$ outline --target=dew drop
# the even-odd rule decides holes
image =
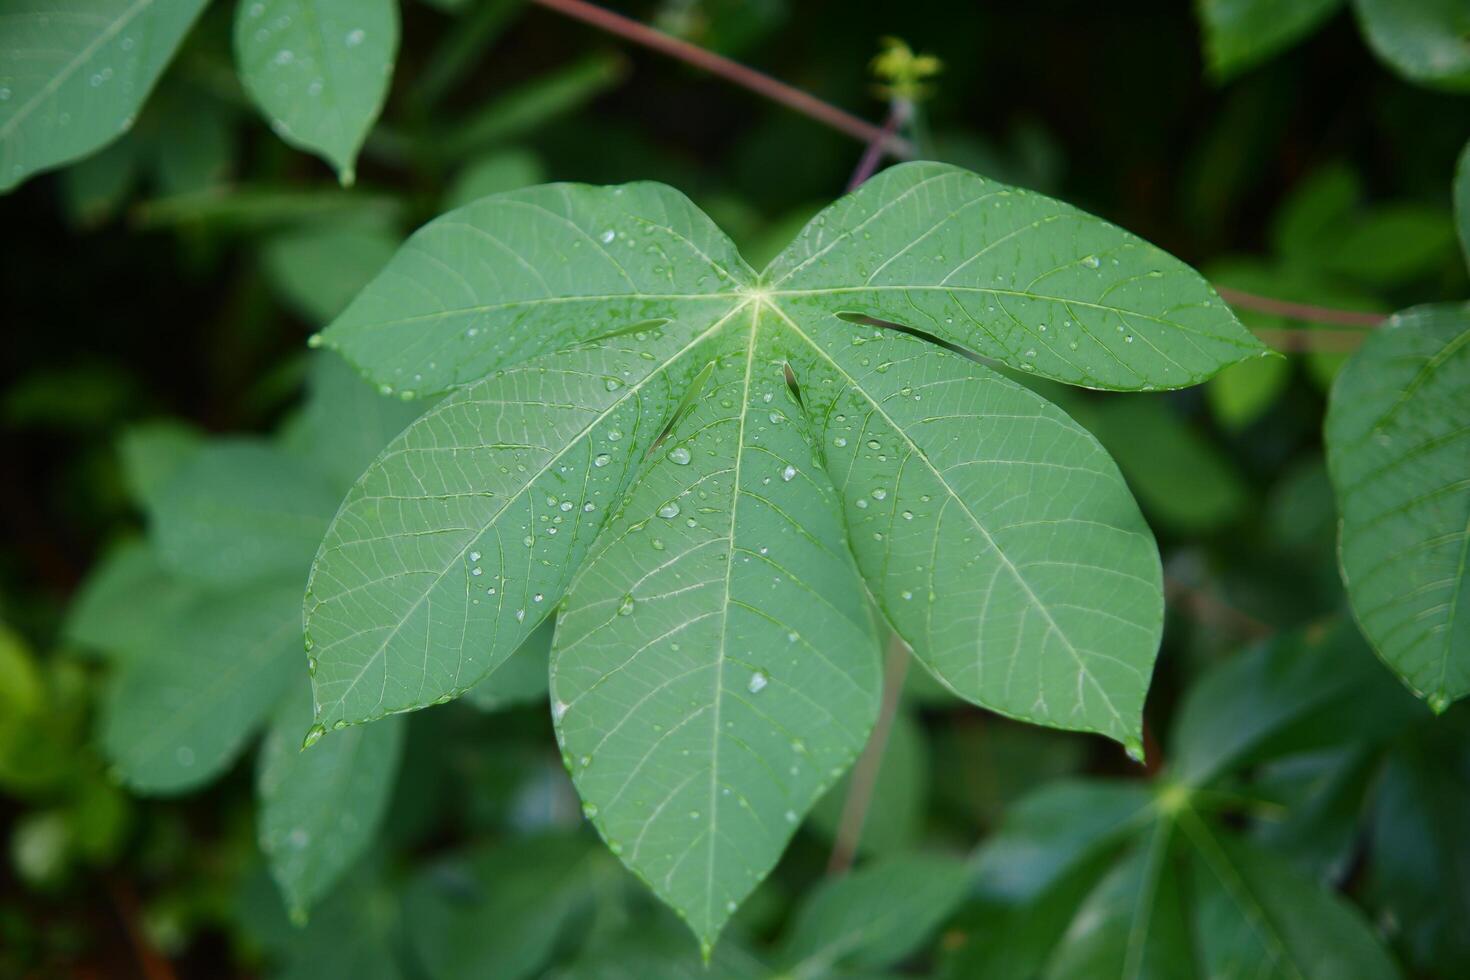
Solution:
[[[680,511],[679,504],[675,501],[670,501],[657,510],[659,518],[671,519],[679,515]]]
[[[596,455],[593,461],[594,466],[599,468],[607,466],[610,463],[611,459],[609,455],[605,453]]]
[[[767,686],[769,679],[764,672],[757,670],[751,676],[747,685],[748,689],[751,693],[758,693]]]
[[[687,448],[680,446],[674,448],[667,454],[667,458],[676,465],[686,465],[690,462],[691,458],[690,454]]]
[[[628,616],[633,612],[635,604],[635,598],[630,594],[624,594],[617,609],[618,616]]]
[[[780,475],[782,480],[789,483],[796,475],[797,471],[794,466],[787,464],[781,471]]]

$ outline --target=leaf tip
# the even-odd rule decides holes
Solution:
[[[301,747],[301,751],[305,751],[317,743],[325,734],[326,730],[324,725],[319,722],[312,725],[307,731],[303,739]]]
[[[1136,736],[1131,735],[1124,739],[1123,745],[1125,752],[1129,759],[1138,764],[1145,764],[1146,758],[1145,748],[1141,739]]]
[[[1442,715],[1448,708],[1450,704],[1450,698],[1442,691],[1431,694],[1427,698],[1427,704],[1432,713],[1436,716]]]

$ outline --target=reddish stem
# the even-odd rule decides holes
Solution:
[[[581,0],[533,0],[539,5],[599,28],[620,37],[686,62],[748,89],[866,143],[878,142],[889,154],[906,159],[914,156],[914,148],[910,143],[883,129],[794,87],[725,57],[669,35],[631,19]]]
[[[1381,314],[1337,309],[1271,298],[1228,287],[1216,285],[1215,289],[1222,299],[1234,306],[1258,312],[1282,316],[1301,321],[1362,328],[1373,328],[1379,326],[1385,319]]]

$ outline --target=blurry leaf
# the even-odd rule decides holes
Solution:
[[[1454,182],[1454,206],[1462,252],[1470,265],[1470,141],[1467,141],[1465,148],[1460,154]]]
[[[729,56],[737,56],[751,45],[767,36],[789,18],[789,0],[666,0],[660,6],[654,25],[668,33]]]
[[[250,95],[269,120],[274,131],[288,143],[321,156],[335,168],[344,187],[354,183],[356,156],[385,99],[398,46],[398,10],[395,0],[239,0],[236,10],[234,38],[241,79]]]
[[[442,209],[447,211],[463,206],[483,197],[534,185],[543,181],[543,168],[538,158],[525,150],[510,149],[486,154],[461,169],[445,193]]]
[[[284,954],[284,966],[275,976],[276,980],[393,980],[416,975],[400,969],[398,950],[400,931],[398,890],[389,884],[371,861],[356,868],[310,918],[306,925],[289,936]]]
[[[268,186],[243,186],[235,185],[156,199],[137,205],[133,214],[137,226],[144,230],[160,227],[200,225],[234,231],[256,231],[346,215],[358,219],[392,220],[402,211],[402,203],[391,195],[341,190],[293,190]]]
[[[1180,705],[1168,745],[1172,775],[1192,787],[1207,784],[1229,770],[1265,759],[1352,741],[1383,739],[1422,715],[1422,709],[1391,684],[1379,664],[1364,647],[1351,624],[1339,621],[1333,625],[1280,635],[1218,663],[1191,686]]]
[[[135,505],[146,510],[182,466],[190,460],[203,446],[203,436],[193,427],[175,420],[161,420],[133,425],[124,431],[118,442],[118,451],[128,491]]]
[[[479,709],[488,712],[499,711],[508,707],[537,702],[547,703],[549,658],[554,630],[554,619],[549,617],[532,632],[515,652],[482,680],[465,692],[465,699]]]
[[[303,459],[328,479],[334,489],[344,490],[356,481],[387,444],[422,412],[425,406],[382,395],[336,354],[324,352],[314,356],[309,367],[308,396],[304,408],[282,435],[282,447]]]
[[[1205,44],[1211,73],[1218,79],[1226,79],[1272,57],[1289,47],[1314,30],[1340,7],[1344,0],[1196,0],[1205,38]]]
[[[187,791],[214,778],[235,758],[275,704],[302,657],[298,586],[290,582],[236,589],[199,599],[168,620],[155,614],[152,620],[156,635],[146,654],[115,664],[102,711],[101,745],[122,780],[141,794],[163,794]]]
[[[324,326],[340,313],[352,299],[390,260],[400,244],[399,236],[386,229],[365,227],[348,229],[320,228],[296,230],[279,235],[265,244],[261,256],[267,279],[278,295],[303,318],[316,326]]]
[[[18,746],[24,738],[25,730],[45,706],[46,692],[30,651],[23,643],[18,634],[0,624],[0,783],[10,783],[9,775],[15,767],[11,761]]]
[[[70,641],[104,653],[112,660],[134,660],[151,655],[160,639],[159,622],[177,622],[197,598],[197,591],[177,580],[164,565],[151,545],[140,541],[129,541],[116,546],[92,569],[69,609],[65,632]]]
[[[513,17],[524,10],[523,0],[479,0],[473,4],[468,0],[425,0],[432,5],[461,16],[446,32],[428,60],[423,64],[413,80],[408,99],[418,112],[428,110],[480,64],[485,52],[513,21]]]
[[[957,857],[908,853],[871,864],[820,884],[796,911],[791,929],[782,948],[783,977],[829,977],[843,965],[875,971],[893,965],[924,944],[965,895],[973,871],[969,865]]]
[[[1470,843],[1463,830],[1470,825],[1470,747],[1465,726],[1447,719],[1431,728],[1424,739],[1410,744],[1392,759],[1383,776],[1373,822],[1369,875],[1371,898],[1393,931],[1402,933],[1410,961],[1428,974],[1446,977],[1470,975],[1470,918]]]
[[[375,838],[395,782],[405,719],[388,717],[379,723],[330,734],[305,751],[302,745],[314,715],[305,677],[290,683],[263,741],[257,768],[259,842],[294,917],[304,921],[308,910],[324,897]]]
[[[1339,223],[1333,230],[1331,240],[1320,244],[1313,258],[1316,267],[1351,281],[1387,287],[1407,283],[1436,271],[1453,251],[1455,232],[1449,216],[1442,209],[1410,204],[1393,204],[1366,209],[1350,220]]]
[[[1280,255],[1298,264],[1309,265],[1314,261],[1319,250],[1330,245],[1335,229],[1339,228],[1359,204],[1363,191],[1360,179],[1347,165],[1338,163],[1325,166],[1313,171],[1294,186],[1274,217],[1272,232],[1273,246]]]
[[[338,493],[307,464],[267,444],[250,439],[215,439],[185,461],[149,504],[153,540],[164,563],[176,573],[218,586],[234,586],[274,575],[303,576],[334,508]]]
[[[502,94],[488,105],[471,113],[445,129],[433,142],[432,151],[450,159],[462,159],[494,144],[507,142],[577,109],[623,79],[627,69],[626,60],[618,55],[599,54],[590,56],[532,80]]]
[[[61,176],[61,196],[73,223],[86,227],[102,224],[116,214],[142,177],[142,148],[134,134],[129,133],[102,150],[65,169]]]
[[[1096,435],[1114,458],[1149,515],[1184,532],[1199,533],[1217,529],[1239,517],[1250,502],[1249,488],[1224,453],[1175,413],[1169,401],[1161,397],[1129,397],[1092,402],[1076,411],[1079,420]]]
[[[0,176],[0,193],[9,190],[28,176],[92,153],[129,129],[146,98],[202,8],[206,0],[73,0],[61,10],[50,0],[10,0],[0,21]]]
[[[535,974],[544,966],[557,940],[576,911],[592,899],[591,884],[612,867],[584,836],[514,838],[440,861],[417,876],[408,887],[404,900],[406,927],[421,965],[430,980],[453,980],[494,977],[498,980],[515,980]]]
[[[131,405],[141,398],[137,382],[120,364],[94,362],[59,368],[35,371],[8,385],[3,396],[3,420],[11,426],[22,428],[93,431],[128,413]]]
[[[1136,783],[1083,780],[1059,780],[1033,793],[1011,809],[998,832],[986,840],[977,853],[974,881],[983,894],[1010,902],[1033,901],[1073,871],[1135,832],[1151,819],[1152,798],[1146,786]]]
[[[1323,884],[1341,883],[1349,874],[1358,855],[1364,804],[1378,775],[1380,751],[1361,745],[1293,756],[1266,765],[1250,784],[1252,794],[1266,793],[1283,800],[1283,809],[1275,816],[1268,810],[1257,814],[1253,838]]]
[[[929,784],[929,757],[921,728],[909,711],[899,710],[894,717],[858,842],[857,854],[888,855],[912,846],[920,833],[925,815]],[[827,841],[835,841],[853,775],[849,772],[840,779],[812,810],[809,824]]]
[[[706,963],[689,945],[686,930],[670,916],[657,918],[651,922],[646,919],[635,920],[628,928],[608,941],[588,943],[571,966],[549,972],[547,980],[717,980],[772,980],[771,971],[737,941],[725,939]]]
[[[1188,919],[1187,885],[1182,879],[1176,829],[1171,821],[1160,820],[1132,852],[1106,876],[1081,905],[1051,958],[1044,975],[1049,980],[1085,980],[1108,977],[1193,980],[1205,976],[1197,970],[1193,925]]]
[[[1362,914],[1337,896],[1296,873],[1274,856],[1209,828],[1203,820],[1186,812],[1180,821],[1195,847],[1192,879],[1188,886],[1196,904],[1193,926],[1198,945],[1194,960],[1200,967],[1199,975],[1213,977],[1332,977],[1347,980],[1391,980],[1400,974]]]
[[[1213,413],[1218,422],[1227,429],[1242,429],[1267,412],[1290,381],[1290,363],[1284,358],[1258,358],[1230,366],[1208,382],[1206,393]]]
[[[1378,56],[1403,77],[1421,84],[1451,91],[1470,91],[1470,7],[1461,0],[1353,0],[1359,22],[1369,44]]]
[[[1025,725],[1000,723],[977,717],[933,732],[931,771],[952,774],[947,778],[934,780],[934,793],[962,812],[974,827],[991,828],[997,826],[1018,800],[1050,782],[1076,774],[1084,765],[1089,748],[1085,743],[1061,733]],[[946,693],[951,708],[954,704],[954,695]]]
[[[1340,566],[1357,621],[1378,653],[1415,693],[1426,698],[1437,713],[1470,691],[1470,580],[1466,573],[1470,481],[1465,477],[1470,435],[1470,305],[1423,306],[1393,316],[1386,326],[1373,332],[1338,377],[1332,392],[1325,429],[1329,466],[1340,510]]]
[[[230,172],[236,149],[228,115],[218,102],[184,89],[178,92],[165,91],[159,99],[159,116],[153,123],[156,133],[150,133],[158,193],[169,197],[203,191],[225,180]]]

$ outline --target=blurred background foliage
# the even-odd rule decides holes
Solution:
[[[270,452],[331,454],[334,433],[312,435],[305,337],[331,319],[417,224],[481,195],[547,180],[668,182],[690,194],[760,266],[846,184],[863,146],[751,94],[543,11],[506,0],[403,0],[401,48],[387,105],[346,191],[320,161],[284,146],[251,110],[236,78],[230,44],[232,4],[211,4],[132,130],[100,153],[0,198],[4,479],[0,481],[0,842],[0,976],[699,976],[693,943],[585,832],[532,681],[529,704],[449,705],[405,718],[397,780],[374,849],[297,929],[258,852],[252,751],[205,790],[158,797],[125,790],[105,743],[105,706],[132,674],[115,650],[163,609],[96,609],[94,567],[116,572],[149,526],[150,503],[203,436],[255,434]],[[1110,922],[1104,875],[1128,875],[1137,838],[1187,790],[1227,828],[1244,868],[1285,862],[1361,909],[1409,976],[1470,976],[1470,710],[1462,705],[1431,723],[1346,623],[1334,552],[1335,515],[1319,442],[1326,388],[1346,351],[1327,341],[1290,357],[1242,364],[1197,390],[1122,397],[1046,388],[1115,454],[1159,538],[1172,601],[1148,712],[1150,765],[1138,768],[1102,741],[1018,725],[961,704],[911,670],[859,848],[860,857],[916,862],[916,849],[972,853],[943,915],[833,951],[802,945],[854,897],[819,890],[847,782],[809,818],[778,870],[741,912],[709,976],[764,976],[772,963],[815,977],[843,968],[966,977],[1039,974],[1085,897]],[[1329,2],[1282,55],[1265,60],[1202,44],[1195,9],[1177,0],[1003,4],[660,0],[618,5],[623,12],[756,67],[874,120],[886,113],[867,68],[881,36],[898,35],[944,62],[924,106],[927,155],[1066,199],[1162,245],[1225,286],[1287,300],[1376,313],[1468,293],[1450,210],[1450,173],[1470,127],[1470,99],[1405,82],[1373,57],[1353,17]],[[1067,848],[1046,838],[1047,806],[1088,813],[1122,786],[1155,816]],[[1241,319],[1267,336],[1306,325],[1247,311]],[[881,860],[853,879],[882,895]]]

